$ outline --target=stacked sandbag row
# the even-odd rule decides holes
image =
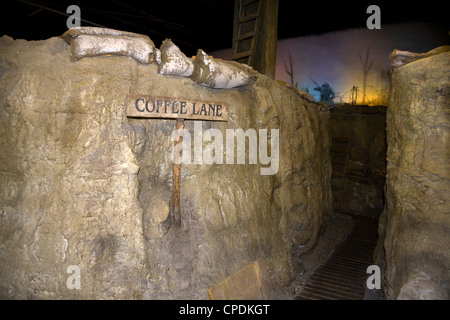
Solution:
[[[159,50],[155,46],[153,42],[148,36],[113,29],[90,27],[77,27],[70,29],[61,36],[64,40],[70,44],[71,61],[76,61],[82,58],[111,54],[115,55],[128,56],[144,64],[155,63],[159,65],[158,73],[164,75],[190,77],[195,83],[212,88],[221,88],[226,89],[244,86],[257,77],[257,72],[250,67],[236,62],[216,59],[208,55],[200,48],[194,58],[189,58],[169,39],[164,40]]]

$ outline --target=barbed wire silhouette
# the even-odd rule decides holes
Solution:
[[[338,101],[338,103],[342,103],[357,104],[360,102],[365,100],[365,105],[387,105],[389,98],[389,90],[387,89],[373,87],[375,86],[366,85],[366,93],[362,92],[359,88],[360,86],[355,85],[350,89],[346,91],[342,94],[339,92],[336,93],[335,101]],[[357,98],[355,98],[355,87],[357,92]]]

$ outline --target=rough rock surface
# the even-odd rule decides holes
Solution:
[[[450,126],[449,111],[450,83],[449,79],[450,61],[450,52],[446,52],[409,63],[393,70],[391,94],[387,115],[387,128],[388,158],[386,184],[386,205],[381,217],[379,229],[380,239],[377,250],[378,265],[382,263],[383,252],[385,252],[385,273],[388,298],[393,299],[447,299],[450,286],[450,253],[449,249],[450,217],[450,153],[449,142]]]
[[[274,81],[264,76],[245,87],[228,90],[213,89],[197,85],[191,79],[159,75],[156,64],[143,65],[131,58],[115,56],[89,57],[70,63],[68,44],[59,38],[30,42],[5,36],[0,39],[0,212],[0,297],[18,299],[149,299],[176,298],[207,299],[207,289],[254,261],[264,259],[269,271],[265,276],[278,288],[288,285],[303,255],[313,248],[326,218],[331,212],[330,165],[326,124],[329,114],[319,110],[319,106],[304,99],[299,91],[284,82]],[[181,204],[182,226],[166,232],[157,226],[167,218],[170,209],[172,172],[171,154],[173,143],[170,139],[175,120],[137,119],[126,118],[127,93],[136,93],[214,101],[229,102],[229,121],[222,123],[203,122],[203,128],[218,128],[225,138],[226,129],[280,129],[279,171],[274,175],[260,175],[261,164],[242,164],[182,165]],[[80,271],[80,289],[68,288],[68,266],[78,266]],[[193,132],[193,121],[185,120],[186,128]]]

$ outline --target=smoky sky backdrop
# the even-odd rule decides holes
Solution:
[[[277,47],[277,59],[275,79],[291,82],[290,77],[286,71],[286,66],[290,72],[289,54],[291,56],[294,82],[301,90],[307,90],[319,102],[320,96],[318,91],[313,90],[316,86],[312,79],[321,85],[326,82],[330,84],[337,95],[333,102],[350,102],[352,86],[357,86],[361,90],[363,86],[363,69],[360,56],[364,62],[369,47],[369,62],[373,61],[366,80],[366,103],[372,104],[385,104],[389,94],[389,79],[388,74],[390,67],[388,56],[395,49],[403,50],[420,53],[426,52],[439,46],[448,45],[450,37],[447,30],[438,24],[418,22],[382,25],[380,30],[363,28],[345,30],[318,35],[279,40]],[[216,58],[231,59],[231,50],[227,49],[210,53]],[[363,94],[360,90],[358,97],[358,103],[362,103]]]

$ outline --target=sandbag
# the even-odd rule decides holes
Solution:
[[[425,53],[416,53],[407,51],[403,51],[395,49],[389,56],[389,59],[391,63],[391,67],[395,68],[400,67],[406,64],[434,55],[450,51],[450,46],[442,46],[437,48],[436,48]]]
[[[194,67],[192,60],[186,57],[181,51],[170,39],[165,39],[160,47],[161,57],[161,62],[158,69],[158,74],[179,76],[188,77],[192,74]]]
[[[70,44],[71,61],[76,61],[85,57],[91,57],[108,54],[126,56],[132,57],[141,63],[146,64],[153,62],[154,44],[148,36],[127,32],[112,29],[92,27],[78,27],[69,29],[60,37]]]
[[[203,50],[199,49],[194,60],[194,70],[191,76],[191,79],[198,84],[213,88],[233,88],[247,85],[251,79],[255,80],[257,76],[257,72],[250,67],[249,66],[232,61],[228,61],[219,59],[215,59],[207,55]]]

